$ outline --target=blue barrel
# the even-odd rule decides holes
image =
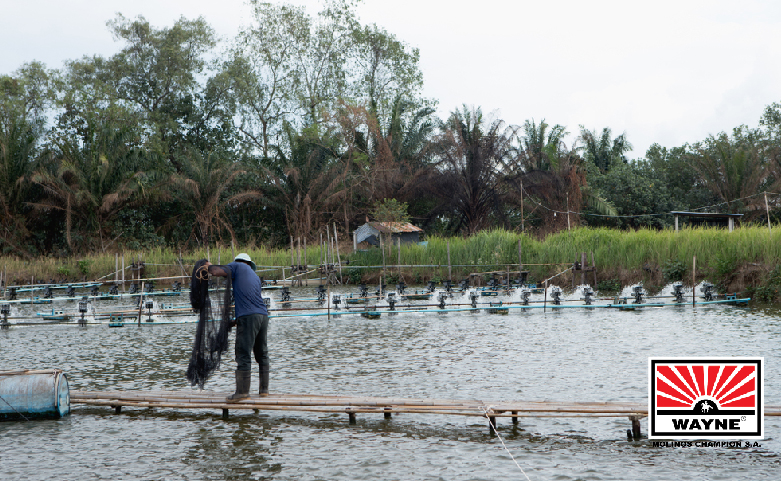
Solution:
[[[0,420],[8,420],[42,418],[59,418],[70,413],[70,400],[67,376],[63,371],[56,369],[51,370],[34,370],[0,371]]]

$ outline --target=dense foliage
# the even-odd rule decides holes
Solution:
[[[694,143],[668,149],[655,144],[641,159],[629,160],[632,147],[625,134],[614,136],[609,128],[591,131],[580,125],[576,142],[565,146],[566,126],[531,120],[515,127],[466,105],[443,120],[435,117],[436,100],[423,98],[419,52],[377,25],[362,25],[349,0],[330,0],[315,16],[296,6],[268,4],[255,0],[251,25],[221,44],[204,19],[182,19],[159,29],[141,17],[130,19],[119,14],[106,24],[122,48],[113,57],[85,56],[54,70],[32,61],[0,80],[0,254],[16,256],[65,255],[167,246],[184,247],[233,243],[283,245],[293,236],[316,240],[326,225],[336,223],[346,233],[363,223],[386,198],[405,206],[411,220],[431,234],[473,234],[489,227],[546,234],[577,225],[660,228],[671,225],[670,211],[702,208],[746,214],[745,221],[766,221],[764,191],[777,191],[781,158],[781,104],[770,104],[756,129],[742,126]],[[778,196],[769,196],[770,216],[779,217]]]

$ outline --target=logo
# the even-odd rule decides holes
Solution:
[[[763,387],[763,358],[649,358],[649,439],[764,439]]]

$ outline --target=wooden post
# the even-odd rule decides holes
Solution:
[[[144,290],[145,286],[145,282],[143,281],[142,280],[141,289],[141,294],[139,300],[139,308],[137,320],[137,324],[140,328],[141,324],[141,314],[143,306]]]
[[[354,248],[353,253],[357,252],[357,234],[354,230],[352,237],[353,237],[353,246]]]
[[[295,265],[294,254],[294,239],[292,235],[290,236],[291,258],[291,268]],[[292,272],[291,275],[292,277]]]
[[[547,298],[547,292],[548,280],[545,280],[544,285],[544,311],[542,312],[546,312]]]
[[[594,277],[594,288],[596,288],[597,283],[596,264],[595,266],[594,254],[592,250],[591,253],[591,260],[593,269]]]
[[[515,425],[519,424],[518,423],[518,418],[517,416],[513,416],[512,419],[512,423]],[[511,411],[511,414],[515,415],[516,413],[517,415],[517,411]]]
[[[340,283],[343,283],[342,274],[341,262],[339,249],[338,244],[338,236],[336,227],[336,223],[334,221],[333,225],[334,233],[334,242],[336,247],[336,251],[339,271]]]
[[[522,180],[520,181],[521,187],[521,231],[523,232],[525,231],[524,226],[524,203],[523,192],[524,194],[523,187],[523,182]],[[519,250],[520,248],[520,239],[519,241]]]
[[[221,244],[218,244],[218,265],[222,265],[221,260]]]
[[[567,201],[567,219],[568,231],[570,231],[570,211],[569,207],[568,192],[566,197]]]
[[[327,307],[327,318],[330,322],[330,307],[331,303],[330,294],[330,283],[327,283],[327,295],[326,299]]]
[[[229,410],[227,409],[222,409],[222,418],[224,419],[228,419],[229,417]]]
[[[491,416],[487,419],[489,419],[489,430],[492,429],[496,432],[497,432],[496,426],[497,426],[496,422],[496,418],[492,416]]]
[[[397,262],[399,279],[401,279],[401,237],[399,237],[398,240],[398,260]]]
[[[696,302],[696,256],[694,256],[693,259],[693,265],[692,278],[693,282],[692,297],[692,305],[694,306]]]
[[[118,253],[115,253],[115,267],[114,280],[114,284],[116,284],[118,280],[119,270],[119,264]]]
[[[769,207],[767,197],[767,192],[764,193],[764,198],[766,206],[766,210],[768,222],[768,226],[769,232],[773,233],[772,232],[770,219],[769,212]]]
[[[319,243],[320,251],[320,264],[322,267],[323,263],[323,239],[322,232],[320,232],[320,245]]]
[[[307,272],[305,276],[305,285],[308,286],[308,266],[307,245],[307,240],[305,235],[304,240],[304,265]]]
[[[356,424],[356,416],[354,412],[348,412],[349,425],[350,424]]]
[[[582,252],[581,257],[581,270],[582,268],[581,275],[581,285],[585,285],[585,272],[586,264],[587,260],[585,252]]]
[[[382,252],[383,268],[383,276],[387,275],[386,274],[386,267],[385,252],[383,242],[383,235],[380,231],[380,248]]]
[[[520,238],[518,241],[518,245],[519,273],[519,278],[522,278],[522,273],[523,269],[522,264],[522,246]]]
[[[123,250],[122,259],[122,287],[123,295],[125,292],[125,255]]]
[[[452,269],[451,262],[450,247],[450,243],[448,239],[447,243],[447,247],[448,267],[448,277],[451,283],[452,283]]]
[[[639,439],[641,436],[641,430],[640,417],[636,416],[631,416],[630,418],[632,425],[632,435],[634,439]]]

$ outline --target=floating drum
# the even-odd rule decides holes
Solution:
[[[70,401],[67,377],[62,370],[53,369],[51,370],[34,370],[0,371],[0,420],[14,420],[40,418],[57,418],[70,414]]]

